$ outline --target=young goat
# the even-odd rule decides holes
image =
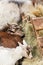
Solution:
[[[19,41],[18,44],[20,45],[15,48],[7,48],[0,46],[0,65],[15,65],[16,62],[23,57],[29,58],[30,57],[31,59],[32,56],[33,55],[29,56],[31,55],[28,55],[28,51],[26,47],[27,47],[27,43],[26,45],[25,40],[23,40],[23,46]]]

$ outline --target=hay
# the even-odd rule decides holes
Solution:
[[[43,65],[43,61],[42,56],[38,48],[37,47],[37,42],[35,34],[34,30],[33,32],[33,27],[31,23],[27,22],[24,21],[22,24],[25,35],[25,39],[27,43],[31,45],[32,49],[33,59],[29,60],[31,59],[25,59],[22,64],[23,65]],[[43,33],[43,31],[40,31],[40,33]]]

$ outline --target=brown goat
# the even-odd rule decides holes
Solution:
[[[18,42],[21,42],[22,43],[23,38],[22,38],[18,35],[12,35],[6,32],[0,32],[0,45],[5,47],[12,48],[16,48],[18,46]]]

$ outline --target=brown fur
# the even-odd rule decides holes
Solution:
[[[6,32],[0,32],[0,45],[4,46],[5,47],[12,48],[16,48],[18,45],[18,41],[22,43],[23,38],[22,38],[18,35],[12,35]]]

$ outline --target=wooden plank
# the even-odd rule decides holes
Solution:
[[[35,17],[37,18],[32,18],[32,23],[34,26],[36,31],[37,30],[42,30],[43,28],[43,17]]]
[[[43,37],[39,37],[37,38],[38,44],[42,49],[43,47]]]

